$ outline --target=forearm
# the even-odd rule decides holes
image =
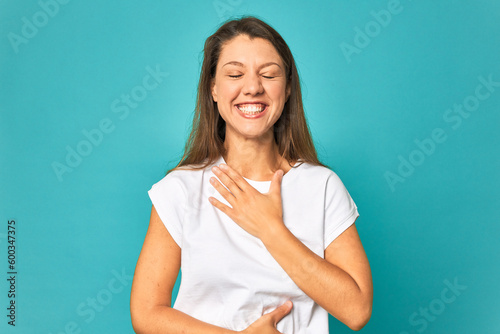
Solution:
[[[134,331],[138,334],[162,333],[167,334],[197,334],[201,333],[208,334],[233,334],[238,332],[227,329],[203,322],[185,313],[167,306],[157,306],[145,312],[141,312],[140,314],[133,318],[133,323]]]
[[[322,258],[312,251],[293,235],[284,224],[273,231],[269,231],[266,236],[262,236],[262,241],[270,253],[300,289],[329,313],[352,328],[359,327],[359,319],[363,319],[363,313],[367,308],[367,298],[354,279],[345,271]]]

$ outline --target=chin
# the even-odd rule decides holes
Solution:
[[[253,131],[249,130],[251,131],[240,131],[239,133],[243,136],[249,139],[253,139],[262,137],[266,135],[269,131]]]

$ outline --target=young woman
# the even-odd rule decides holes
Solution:
[[[354,223],[358,215],[357,207],[338,176],[326,166],[319,162],[304,115],[299,78],[293,57],[283,38],[269,25],[254,17],[244,17],[224,24],[206,41],[193,126],[183,157],[177,166],[151,188],[149,195],[153,204],[149,227],[135,272],[131,296],[131,314],[134,330],[138,333],[244,333],[248,334],[285,333],[301,333],[328,334],[328,312],[354,330],[362,329],[371,316],[373,291],[370,267]],[[171,306],[172,290],[180,268],[183,275],[175,305]]]

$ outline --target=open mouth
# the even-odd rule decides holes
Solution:
[[[251,117],[259,115],[266,111],[268,106],[265,104],[259,103],[255,103],[257,104],[240,104],[236,105],[236,107],[244,116],[248,116]]]

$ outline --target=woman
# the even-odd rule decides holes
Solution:
[[[356,206],[336,174],[318,161],[303,111],[299,79],[292,54],[282,37],[271,27],[255,17],[244,17],[224,24],[206,40],[193,128],[180,163],[148,191],[153,204],[149,227],[135,272],[131,296],[131,313],[134,330],[138,333],[303,333],[328,334],[328,312],[354,330],[362,329],[371,316],[373,294],[370,267],[354,224],[358,214]],[[175,305],[171,306],[172,290],[180,268],[182,279]]]

